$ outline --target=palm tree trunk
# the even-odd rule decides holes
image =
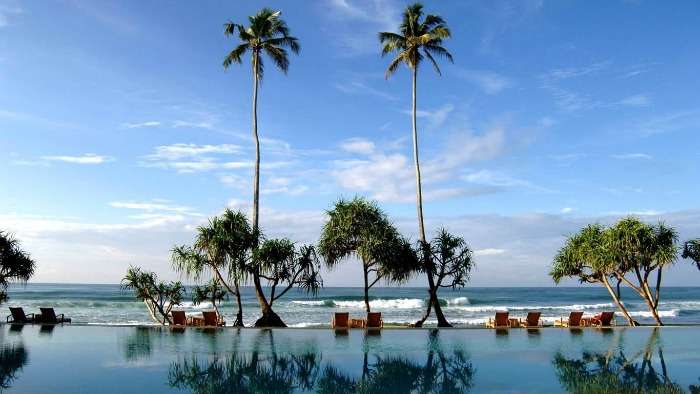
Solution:
[[[368,313],[370,312],[369,296],[368,271],[368,269],[367,264],[363,261],[364,286],[364,300],[367,314]]]
[[[233,326],[238,327],[243,327],[244,325],[243,320],[243,316],[242,303],[240,293],[240,287],[237,280],[236,280],[235,284],[234,284],[236,292],[235,293],[237,308],[236,319],[233,325]]]
[[[638,326],[637,322],[630,316],[628,311],[620,301],[617,295],[610,285],[608,280],[606,276],[603,276],[603,283],[606,288],[609,292],[614,301],[618,308],[623,314],[627,321],[630,326]]]
[[[257,125],[257,104],[259,77],[258,68],[258,62],[259,52],[255,49],[252,54],[253,62],[253,73],[254,77],[253,92],[252,124],[255,147],[255,160],[253,190],[253,231],[256,237],[254,248],[257,249],[259,226],[259,189],[260,167],[260,146]],[[272,309],[270,304],[266,298],[262,288],[259,270],[257,266],[253,269],[252,276],[257,298],[261,307],[262,317],[256,321],[255,327],[268,326],[286,326],[279,317]]]
[[[422,188],[418,145],[417,122],[417,68],[412,68],[412,125],[413,145],[414,161],[416,176],[416,186],[417,212],[419,228],[419,237],[422,245],[427,243],[425,232],[423,216],[422,193]],[[417,322],[415,326],[421,326],[430,313],[431,305],[434,306],[439,327],[451,327],[451,325],[446,319],[442,311],[437,295],[437,290],[432,273],[428,268],[426,271],[429,287],[429,292],[430,296],[426,314],[421,321]],[[423,264],[429,264],[425,260]]]

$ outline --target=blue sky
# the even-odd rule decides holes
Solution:
[[[190,241],[194,228],[226,206],[248,210],[251,196],[252,148],[250,125],[252,80],[248,63],[224,72],[220,62],[236,41],[221,34],[223,22],[241,22],[264,5],[279,9],[303,47],[286,76],[268,66],[260,93],[259,122],[263,154],[261,222],[269,236],[287,236],[299,242],[315,242],[324,212],[339,196],[363,195],[378,200],[406,235],[415,238],[414,184],[410,140],[410,80],[405,68],[386,81],[383,74],[389,59],[380,58],[376,32],[396,29],[404,3],[397,1],[326,0],[314,2],[243,2],[67,1],[0,1],[0,166],[0,227],[15,232],[39,261],[38,281],[117,283],[129,263],[142,265],[171,278],[167,252],[173,244]],[[546,270],[563,237],[591,221],[610,222],[630,212],[650,221],[663,220],[680,230],[682,238],[700,235],[699,169],[700,81],[696,77],[700,56],[699,2],[674,2],[673,6],[642,0],[601,2],[541,1],[424,2],[428,11],[444,15],[454,37],[445,44],[455,57],[455,64],[442,63],[442,78],[427,67],[420,70],[418,103],[428,231],[444,226],[466,237],[478,256],[474,285],[550,285]],[[357,264],[348,264],[325,276],[328,285],[360,284]],[[669,274],[669,284],[698,284],[689,264],[680,263]]]

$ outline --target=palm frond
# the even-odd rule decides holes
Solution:
[[[232,63],[241,64],[242,60],[242,56],[249,48],[249,43],[244,43],[239,45],[230,52],[224,59],[223,64],[224,69],[228,69]]]
[[[425,55],[429,60],[433,66],[438,75],[442,75],[439,66],[433,57],[425,47],[424,50],[423,49]]]
[[[286,74],[289,66],[289,62],[286,50],[276,46],[270,45],[266,45],[264,48],[265,53],[272,59],[276,67],[281,71]]]

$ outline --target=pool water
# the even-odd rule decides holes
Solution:
[[[0,329],[0,393],[121,393],[128,392],[255,393],[278,392],[361,393],[572,392],[629,392],[700,393],[700,327],[587,329],[492,330],[482,329],[386,329],[374,332],[361,330],[338,332],[327,329],[175,329],[150,327],[2,325]]]

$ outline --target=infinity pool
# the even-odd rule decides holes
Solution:
[[[123,393],[127,392],[258,393],[274,392],[367,393],[564,392],[677,392],[700,393],[700,327],[589,329],[492,330],[464,329],[433,330],[387,329],[380,332],[351,331],[338,333],[324,329],[184,329],[94,326],[4,326],[0,327],[0,392],[17,393]]]

